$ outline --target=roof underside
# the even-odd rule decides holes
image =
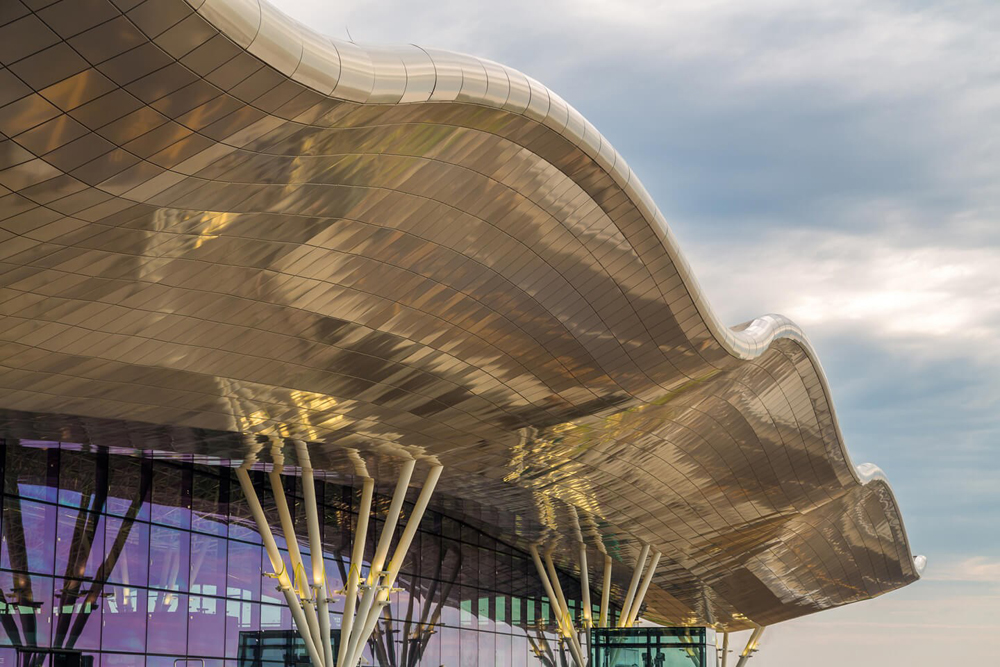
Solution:
[[[5,0],[0,22],[0,315],[0,410],[9,434],[187,451],[240,460],[261,447],[260,436],[309,441],[316,465],[339,475],[355,472],[347,452],[356,449],[385,484],[400,457],[435,458],[446,466],[436,505],[521,546],[542,541],[572,570],[580,536],[590,546],[593,582],[605,551],[616,561],[615,585],[625,584],[643,541],[664,553],[648,596],[648,617],[672,623],[768,624],[885,593],[918,578],[892,491],[882,477],[863,481],[846,454],[820,366],[794,324],[772,316],[735,331],[718,324],[682,259],[662,217],[622,158],[579,114],[547,89],[512,69],[475,58],[416,48],[368,49],[319,37],[257,0],[68,0],[61,2]]]

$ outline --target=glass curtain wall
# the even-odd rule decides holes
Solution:
[[[69,443],[7,440],[0,448],[2,471],[2,516],[0,520],[0,667],[275,667],[302,663],[290,614],[268,571],[272,570],[232,469],[185,460]],[[529,555],[447,516],[427,511],[385,614],[365,652],[363,664],[393,667],[560,666],[571,663],[558,646],[555,620]],[[331,591],[338,591],[346,578],[360,487],[319,482],[316,492],[322,507],[324,558]],[[283,476],[303,555],[309,552],[299,478]],[[284,548],[273,498],[263,471],[251,475],[280,547]],[[365,560],[371,557],[390,498],[376,495]],[[565,575],[560,578],[574,619],[580,614],[579,581]],[[340,628],[344,597],[335,595],[331,610],[333,632]]]

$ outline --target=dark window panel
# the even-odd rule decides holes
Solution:
[[[229,476],[225,475],[221,478],[216,474],[211,474],[195,470],[192,487],[192,529],[201,532],[222,537],[227,535],[229,482]]]
[[[7,447],[5,470],[5,493],[32,499],[56,502],[58,493],[58,478],[59,456],[58,443],[42,441],[21,440],[16,444]]]
[[[140,520],[148,520],[150,511],[150,494],[152,478],[152,460],[114,455],[109,458],[109,496],[107,502],[108,513]]]
[[[189,465],[180,466],[170,463],[157,462],[154,467],[151,520],[155,524],[180,528],[191,528],[191,495],[192,471]]]
[[[74,451],[67,448],[67,444],[63,442],[59,478],[59,503],[64,505],[94,510],[100,512],[105,512],[108,491],[108,455],[106,451]]]

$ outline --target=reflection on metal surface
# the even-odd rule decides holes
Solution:
[[[307,440],[316,470],[353,475],[344,451],[354,450],[388,478],[404,458],[446,463],[434,506],[522,546],[540,543],[568,570],[578,562],[577,516],[592,556],[612,555],[617,601],[642,543],[663,554],[646,598],[646,616],[669,622],[752,628],[882,594],[919,578],[891,489],[880,474],[859,473],[847,455],[820,365],[798,327],[772,314],[733,329],[722,326],[705,301],[661,214],[625,162],[589,122],[551,91],[517,71],[481,59],[414,47],[372,49],[319,36],[258,0],[101,0],[47,4],[7,0],[0,16],[0,356],[1,415],[7,435],[105,443],[242,460],[260,450],[259,440]]]

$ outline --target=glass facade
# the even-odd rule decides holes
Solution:
[[[591,660],[590,667],[715,667],[717,659],[714,631],[701,627],[636,627],[623,629],[592,629],[590,640]]]
[[[271,569],[233,470],[198,458],[121,452],[88,445],[23,440],[5,442],[0,449],[3,485],[0,554],[0,667],[277,667],[302,663],[290,614],[268,573]],[[461,522],[435,512],[426,512],[386,612],[364,654],[363,664],[402,667],[421,665],[456,667],[571,664],[559,649],[555,621],[529,555]],[[346,577],[360,486],[318,482],[316,491],[322,507],[324,558],[331,591],[340,590]],[[309,553],[299,478],[289,475],[282,477],[304,556]],[[257,492],[273,527],[280,523],[264,472],[252,473]],[[389,498],[376,496],[365,557],[370,559]],[[580,614],[579,581],[568,575],[560,578],[574,619]],[[344,597],[337,595],[331,609],[331,627],[340,628]],[[279,547],[286,546],[276,529]]]

